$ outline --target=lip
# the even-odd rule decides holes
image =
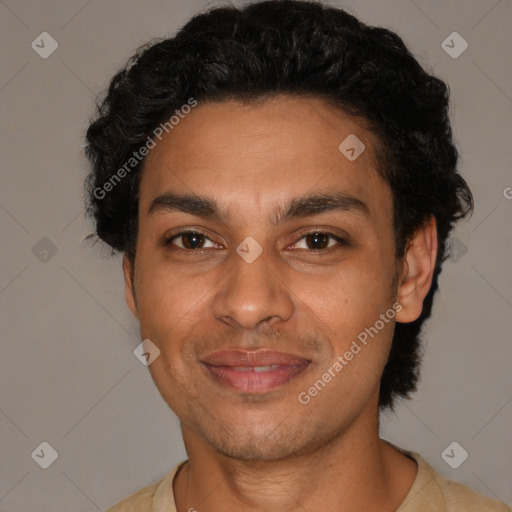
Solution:
[[[220,384],[245,393],[261,393],[266,392],[288,383],[305,370],[311,361],[301,357],[287,353],[267,350],[250,351],[236,350],[225,350],[210,354],[200,361],[212,377]]]

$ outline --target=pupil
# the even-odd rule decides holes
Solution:
[[[194,232],[190,232],[183,235],[183,245],[188,249],[192,249],[196,248],[201,245],[202,239],[202,235]]]
[[[316,233],[308,235],[307,236],[307,240],[309,246],[311,241],[313,245],[317,245],[312,249],[322,249],[327,247],[328,245],[328,235],[324,233]]]

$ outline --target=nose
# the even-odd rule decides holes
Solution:
[[[271,266],[264,252],[250,264],[235,252],[230,255],[231,262],[226,262],[230,267],[228,274],[222,281],[213,300],[213,313],[215,318],[233,327],[248,329],[256,329],[261,324],[273,324],[290,319],[294,311],[294,305],[291,291],[285,283],[282,273],[278,276],[278,271]]]

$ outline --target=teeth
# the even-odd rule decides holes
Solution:
[[[249,371],[258,372],[264,372],[269,371],[275,369],[279,367],[279,365],[269,365],[271,366],[266,366],[246,367],[233,367],[234,370],[245,372]]]
[[[255,367],[252,369],[256,372],[260,372],[269,371],[273,369],[278,368],[278,365],[273,365],[269,366],[263,366]]]

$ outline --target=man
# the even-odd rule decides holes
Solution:
[[[122,253],[128,307],[138,319],[151,375],[161,395],[180,420],[188,458],[161,481],[148,486],[108,510],[112,512],[328,510],[347,511],[503,511],[512,509],[441,477],[417,454],[409,453],[378,438],[379,412],[416,389],[420,326],[430,314],[448,234],[454,222],[472,210],[471,192],[456,170],[457,152],[450,135],[447,86],[421,68],[398,36],[384,29],[366,26],[342,10],[308,2],[266,1],[240,8],[217,8],[193,18],[176,36],[145,48],[114,78],[97,117],[87,132],[87,154],[94,168],[88,180],[89,210],[96,220],[97,236]]]

